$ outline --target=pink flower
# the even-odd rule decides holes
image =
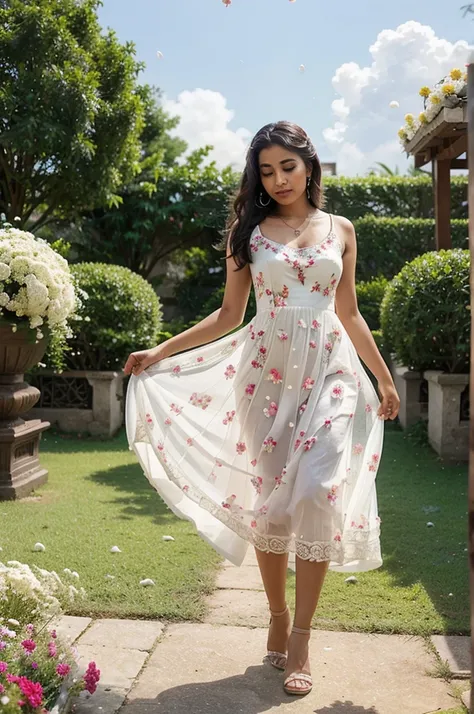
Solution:
[[[48,652],[49,656],[53,658],[57,656],[57,650],[54,641],[52,641],[48,643]]]
[[[278,332],[278,336],[281,341],[284,341],[288,339],[288,333],[282,330],[279,330]]]
[[[332,422],[331,418],[329,418],[325,420],[324,425],[325,428],[331,428],[332,424]]]
[[[0,673],[6,672],[8,668],[8,664],[6,662],[2,661],[0,661]]]
[[[314,319],[311,324],[312,329],[317,329],[321,326],[319,322],[315,319]]]
[[[25,650],[26,651],[30,653],[34,651],[36,648],[36,644],[33,640],[29,639],[28,639],[21,641],[21,645]]]
[[[243,442],[237,442],[236,446],[236,450],[239,455],[243,454],[246,450],[246,444]]]
[[[164,424],[168,426],[172,424],[172,420],[168,417],[167,417],[164,422]]]
[[[318,346],[317,345],[316,341],[312,340],[310,340],[309,344],[310,348],[314,349]]]
[[[224,374],[227,380],[233,377],[236,373],[236,371],[233,365],[231,364],[226,367]]]
[[[256,520],[252,520],[250,524],[251,529],[252,528],[254,528],[258,525],[257,524]]]
[[[57,633],[55,629],[51,630],[50,634],[51,638],[56,639],[57,637]]]
[[[226,412],[226,416],[223,420],[223,424],[226,425],[231,422],[232,422],[236,412],[237,411],[234,410]]]
[[[368,402],[365,407],[365,411],[368,413],[372,412],[372,408],[370,404]]]
[[[263,480],[261,477],[257,477],[256,476],[252,477],[251,482],[254,487],[255,488],[257,493],[260,494],[261,492]]]
[[[275,417],[278,411],[278,406],[276,402],[272,401],[269,406],[268,408],[264,408],[263,411],[266,417]]]
[[[311,390],[314,385],[314,379],[312,379],[309,377],[307,377],[304,381],[302,385],[302,389],[307,390]]]
[[[175,375],[179,375],[181,371],[181,367],[178,365],[177,365],[173,368],[172,373]]]
[[[250,397],[253,395],[255,387],[255,384],[252,384],[248,383],[245,389],[245,393]]]
[[[332,392],[332,396],[335,398],[342,399],[344,393],[344,389],[342,384],[337,384],[333,387]]]
[[[257,463],[257,459],[253,459],[251,462],[251,464],[254,468],[255,467]]]
[[[297,323],[297,325],[303,328],[306,328],[307,326],[306,322],[302,319],[299,319]]]
[[[186,443],[190,446],[194,445],[193,444],[193,439],[190,437],[188,437]]]
[[[357,455],[363,452],[363,445],[360,443],[358,443],[354,445],[353,449],[353,453]]]
[[[56,670],[57,674],[62,677],[66,677],[69,673],[71,669],[70,665],[66,663],[61,663],[57,665]]]
[[[282,381],[282,376],[279,371],[275,368],[271,368],[268,375],[266,379],[271,381],[275,384],[280,384]]]
[[[28,678],[24,676],[16,676],[7,674],[7,681],[17,684],[21,692],[26,698],[31,706],[35,708],[41,706],[43,698],[43,690],[41,684],[28,680]],[[18,702],[19,706],[20,702]]]
[[[275,447],[276,447],[277,443],[270,435],[268,438],[264,440],[263,445],[264,450],[267,452],[272,452]]]
[[[189,490],[189,484],[188,486],[187,484],[182,487],[183,492],[188,492]]]
[[[301,444],[301,440],[300,439],[296,439],[295,443],[294,444],[294,450],[296,451],[300,445]]]
[[[259,368],[263,366],[257,361],[259,360],[252,360],[251,365],[255,368]]]
[[[93,694],[96,690],[97,686],[96,686],[100,678],[100,670],[96,666],[95,662],[90,662],[88,666],[87,670],[83,677],[85,684],[85,688],[89,693]]]
[[[1,684],[0,685],[0,694],[2,694],[6,691],[5,687]]]
[[[317,440],[317,438],[315,437],[310,437],[310,438],[306,440],[303,447],[304,451],[307,451],[313,447]]]
[[[38,669],[38,663],[36,661],[32,661],[30,665],[33,670],[34,668],[34,670]]]
[[[196,359],[197,362],[200,363],[204,361],[204,357],[200,356],[199,355]]]

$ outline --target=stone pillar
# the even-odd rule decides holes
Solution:
[[[122,372],[102,371],[86,371],[85,375],[93,390],[92,420],[88,425],[89,432],[93,435],[104,435],[111,436],[115,434],[121,426],[123,421],[123,382],[124,376]]]
[[[428,370],[423,373],[428,382],[429,390],[428,425],[428,436],[430,444],[437,453],[445,459],[455,461],[459,460],[464,461],[469,460],[469,421],[460,422],[460,397],[465,388],[469,383],[469,374],[452,374],[437,370]]]
[[[391,359],[390,368],[394,382],[400,398],[400,407],[398,417],[403,429],[407,427],[423,418],[422,407],[420,400],[420,389],[423,378],[422,372],[409,369],[396,361],[395,354],[391,354]]]

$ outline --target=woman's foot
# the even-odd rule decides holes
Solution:
[[[286,655],[288,642],[291,631],[291,615],[288,607],[281,611],[271,611],[271,616],[267,641],[267,653],[265,660],[277,668],[283,670],[285,669],[286,661]]]
[[[309,657],[309,643],[311,634],[311,630],[309,630],[293,627],[291,633],[288,645],[288,652],[285,673],[284,689],[287,693],[301,695],[309,693],[312,688],[312,682]]]

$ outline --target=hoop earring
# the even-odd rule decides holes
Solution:
[[[268,202],[267,203],[263,203],[263,194],[261,191],[260,194],[255,201],[255,205],[260,208],[263,208],[268,207],[271,201],[272,200],[270,196],[268,198]]]
[[[311,180],[311,176],[308,176],[307,179],[306,193],[308,200],[311,200],[310,186]]]

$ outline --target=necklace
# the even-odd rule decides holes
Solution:
[[[314,214],[314,213],[310,214],[309,214],[300,226],[299,225],[296,229],[285,221],[281,216],[278,216],[279,219],[294,232],[295,237],[299,237],[303,231],[307,227],[306,225],[304,229],[302,229],[302,227],[307,221],[309,225],[309,221],[313,218]]]

